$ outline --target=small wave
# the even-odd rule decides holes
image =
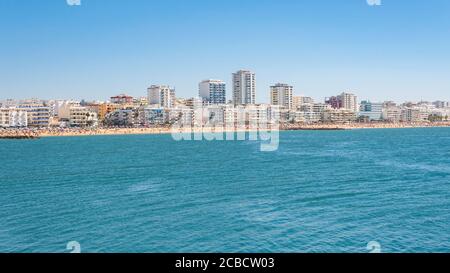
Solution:
[[[158,190],[161,182],[160,180],[149,180],[147,181],[131,185],[128,189],[128,192],[131,193],[141,193],[154,192]]]
[[[383,160],[385,161],[375,162],[378,164],[383,166],[387,166],[399,169],[408,170],[412,170],[410,169],[416,170],[420,170],[430,172],[437,172],[450,173],[450,167],[441,165],[436,165],[420,164],[416,163],[410,164],[402,163],[397,161],[391,160]]]

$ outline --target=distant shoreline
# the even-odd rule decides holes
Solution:
[[[0,139],[32,139],[44,137],[61,137],[115,135],[156,135],[169,134],[173,133],[170,127],[162,127],[158,128],[97,128],[93,129],[73,128],[56,128],[34,129],[0,129]],[[290,124],[284,125],[279,128],[273,130],[286,131],[336,131],[362,129],[392,129],[415,128],[427,128],[450,127],[450,122],[441,122],[437,123],[361,123],[339,124]],[[252,128],[236,130],[225,130],[221,129],[216,131],[206,128],[202,129],[196,129],[178,132],[183,133],[209,133],[248,132],[256,131]]]

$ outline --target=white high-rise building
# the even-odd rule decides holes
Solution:
[[[202,97],[203,102],[210,104],[225,104],[226,102],[226,85],[224,81],[218,80],[204,80],[206,81],[202,81],[199,85],[199,95],[201,99]]]
[[[174,107],[176,98],[175,97],[175,89],[171,89],[169,86],[165,85],[152,85],[148,90],[148,100],[149,104],[156,105],[166,108],[172,108]]]
[[[288,109],[292,109],[293,105],[293,87],[287,84],[283,84],[279,83],[275,85],[270,87],[271,91],[270,98],[271,96],[271,105],[283,106],[284,107]]]
[[[245,70],[241,70],[233,74],[233,103],[236,105],[241,105],[256,104],[256,88],[255,73]]]
[[[357,96],[353,94],[343,92],[339,97],[341,101],[343,109],[350,110],[354,112],[358,112],[359,110],[358,102],[357,100]]]

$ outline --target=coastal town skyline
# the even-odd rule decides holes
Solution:
[[[110,102],[110,99],[114,96],[112,94],[129,96],[135,98],[148,98],[148,89],[154,86],[166,86],[178,92],[175,84],[169,83],[154,82],[146,87],[143,92],[137,94],[128,92],[126,89],[110,92],[106,97],[101,98],[99,97],[91,99],[83,97],[70,96],[62,97],[40,97],[36,96],[26,97],[20,97],[20,95],[7,95],[0,98],[0,103],[8,101],[25,101],[30,100],[53,101],[71,101],[104,102]],[[255,81],[254,92],[254,101],[248,104],[271,104],[271,91],[273,86],[280,85],[286,85],[291,88],[292,96],[305,97],[311,97],[315,102],[325,100],[335,93],[339,92],[359,94],[358,90],[345,89],[341,90],[330,90],[326,96],[322,97],[314,96],[314,94],[305,93],[297,90],[297,87],[288,82],[278,81],[272,81],[272,84],[261,88],[259,84],[256,84],[259,80],[254,70],[246,69],[239,69],[236,73],[241,72],[248,72],[252,73]],[[206,82],[212,81],[216,81],[223,84],[224,99],[220,104],[225,104],[233,102],[233,94],[234,90],[229,90],[234,88],[234,79],[235,71],[228,77],[232,80],[227,80],[215,78],[204,78],[201,80],[197,81],[197,89],[187,94],[184,91],[185,96],[177,96],[176,99],[184,99],[201,98],[201,85]],[[376,100],[370,98],[372,97],[362,97],[358,96],[359,99],[367,101],[376,102],[414,103],[427,102],[450,102],[450,97],[446,96],[432,99],[425,99],[425,94],[423,98],[417,99],[394,100],[387,98]],[[258,100],[258,97],[265,97],[266,101]]]
[[[232,85],[229,92],[225,81],[216,79],[205,80],[198,82],[198,95],[187,98],[178,97],[176,88],[169,85],[150,85],[145,96],[132,97],[124,93],[113,95],[106,101],[72,100],[50,100],[34,99],[16,100],[12,99],[0,100],[0,127],[7,128],[45,127],[62,128],[73,127],[77,128],[120,127],[155,127],[160,128],[181,123],[187,126],[214,126],[223,127],[231,124],[235,125],[248,123],[263,124],[268,123],[300,126],[320,124],[371,123],[375,122],[423,124],[449,121],[450,113],[450,101],[443,100],[414,102],[410,101],[399,103],[387,100],[375,101],[360,99],[356,93],[343,91],[332,94],[322,100],[316,100],[312,97],[296,94],[291,84],[279,82],[269,87],[270,102],[260,103],[256,102],[258,81],[256,73],[250,70],[238,70],[232,74]],[[232,100],[227,98],[231,92]]]

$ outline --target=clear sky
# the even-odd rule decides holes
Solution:
[[[295,94],[303,94],[319,99],[345,91],[352,91],[362,99],[381,100],[450,100],[450,0],[382,0],[382,6],[369,6],[365,0],[81,0],[81,6],[68,6],[65,0],[0,0],[0,99],[10,98],[107,99],[112,95],[124,92],[134,96],[145,96],[147,87],[153,84],[167,84],[176,87],[178,97],[192,97],[198,94],[198,81],[209,78],[226,80],[228,97],[231,98],[231,73],[239,69],[252,69],[257,75],[257,102],[267,102],[270,85],[279,82],[293,84]]]

